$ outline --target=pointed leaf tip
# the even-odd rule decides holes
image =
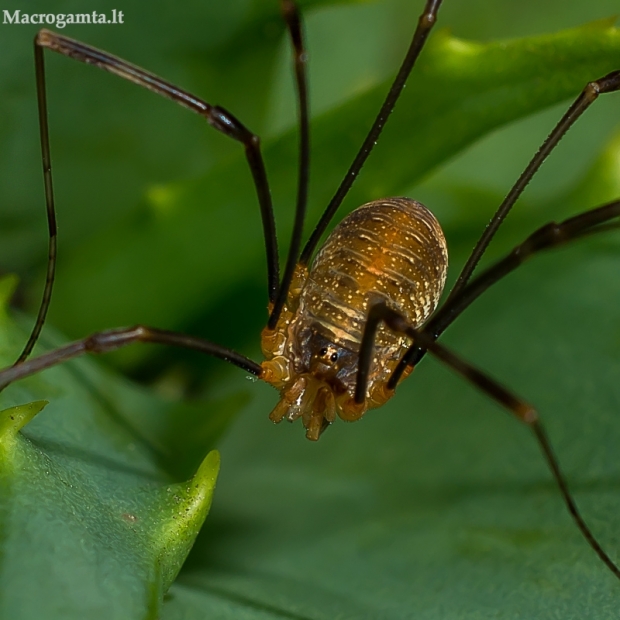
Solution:
[[[0,411],[0,440],[4,445],[7,440],[13,439],[21,429],[25,426],[50,402],[46,400],[38,400],[22,405],[16,406]]]
[[[220,454],[215,450],[208,453],[193,477],[185,482],[167,486],[163,492],[161,525],[156,542],[159,547],[158,561],[164,592],[169,587],[178,573],[194,542],[209,512],[220,464]]]

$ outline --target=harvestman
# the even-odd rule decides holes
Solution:
[[[535,409],[487,375],[436,342],[439,336],[478,296],[534,254],[551,247],[618,226],[620,200],[582,213],[557,224],[552,222],[538,229],[497,263],[472,279],[472,275],[494,234],[534,174],[565,133],[600,94],[620,90],[620,71],[615,71],[587,85],[544,142],[507,195],[477,243],[445,302],[436,310],[445,280],[447,253],[442,231],[433,215],[420,203],[404,198],[390,198],[363,205],[344,219],[332,232],[309,267],[318,244],[376,142],[433,27],[442,0],[427,0],[403,63],[368,134],[342,182],[300,254],[309,172],[309,121],[305,50],[299,13],[293,0],[281,0],[282,13],[292,41],[300,123],[300,161],[295,221],[284,274],[280,280],[273,208],[258,137],[225,109],[210,104],[144,70],[114,56],[48,30],[40,30],[35,41],[35,62],[49,239],[49,262],[45,288],[37,320],[24,350],[12,367],[0,371],[0,390],[12,382],[86,353],[105,353],[136,342],[153,342],[201,351],[233,364],[280,389],[281,399],[269,417],[275,422],[302,418],[308,438],[316,441],[337,416],[349,421],[357,420],[370,408],[380,406],[392,396],[397,385],[429,351],[531,428],[574,520],[595,553],[619,579],[620,571],[597,541],[579,513]],[[243,144],[260,205],[267,257],[270,318],[261,336],[266,360],[261,365],[232,350],[198,338],[145,326],[105,330],[26,361],[40,334],[51,299],[56,263],[56,228],[47,117],[44,63],[45,48],[110,72],[160,94],[203,116],[212,127]]]

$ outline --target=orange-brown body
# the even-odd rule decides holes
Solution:
[[[444,287],[447,269],[447,249],[444,235],[435,217],[421,204],[406,198],[390,198],[363,205],[346,217],[333,231],[317,255],[310,270],[298,264],[284,309],[274,330],[265,329],[261,337],[265,358],[261,378],[281,391],[281,400],[269,417],[275,422],[302,417],[308,439],[317,440],[324,428],[338,416],[347,421],[357,420],[369,409],[384,404],[394,393],[385,384],[411,341],[408,337],[393,333],[383,325],[379,327],[375,341],[375,354],[371,365],[365,403],[361,405],[353,401],[358,364],[359,349],[369,308],[381,300],[405,316],[414,328],[422,325],[436,307]]]

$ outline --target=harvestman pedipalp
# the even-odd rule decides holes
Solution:
[[[504,258],[472,279],[473,273],[488,244],[529,181],[566,132],[600,94],[620,90],[620,71],[615,71],[587,85],[550,134],[500,206],[475,247],[446,301],[436,312],[447,270],[447,249],[441,228],[432,214],[420,203],[404,198],[388,198],[359,207],[336,227],[308,268],[321,239],[379,137],[436,20],[441,0],[427,0],[405,59],[371,129],[342,182],[302,251],[301,244],[308,189],[310,140],[305,50],[299,13],[293,0],[280,0],[293,47],[300,120],[300,157],[297,204],[290,248],[281,281],[272,202],[258,138],[227,110],[210,104],[119,58],[53,32],[41,29],[34,43],[42,154],[50,242],[47,280],[37,320],[26,346],[13,367],[0,371],[0,389],[16,380],[85,353],[105,353],[136,342],[153,342],[201,351],[234,364],[279,389],[282,397],[270,416],[274,422],[302,418],[308,438],[316,441],[337,416],[351,422],[391,398],[397,385],[429,351],[531,427],[576,524],[599,557],[619,579],[620,571],[600,546],[578,512],[535,409],[494,380],[438,343],[439,336],[479,295],[538,251],[619,226],[620,200],[562,221],[542,226]],[[214,128],[243,144],[260,203],[267,257],[270,317],[261,337],[266,360],[260,364],[212,342],[174,332],[143,326],[106,330],[26,361],[40,334],[51,298],[56,264],[56,228],[47,119],[44,62],[45,48],[116,74],[168,98],[203,116]]]

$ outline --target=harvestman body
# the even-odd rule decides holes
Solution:
[[[382,301],[399,313],[415,328],[423,324],[436,307],[444,287],[447,271],[447,246],[442,230],[434,215],[420,203],[404,198],[393,198],[367,204],[355,210],[336,227],[320,250],[310,271],[300,265],[296,270],[287,301],[274,330],[265,329],[262,338],[263,351],[268,360],[262,364],[262,378],[280,390],[283,397],[269,417],[276,423],[285,418],[292,421],[301,416],[309,439],[316,441],[323,430],[338,417],[348,421],[358,420],[367,409],[382,406],[395,392],[385,387],[396,366],[411,344],[411,337],[380,326],[375,338],[375,348],[369,374],[366,398],[362,404],[354,399],[359,352],[369,308]]]
[[[152,74],[110,54],[43,29],[35,39],[35,61],[47,214],[50,233],[48,275],[37,321],[22,354],[11,368],[0,371],[0,390],[16,380],[85,353],[104,353],[135,342],[154,342],[197,350],[230,362],[278,388],[282,397],[270,416],[274,422],[302,418],[308,438],[315,441],[336,416],[349,421],[358,420],[368,409],[380,406],[392,396],[397,385],[429,351],[531,427],[575,523],[598,556],[619,579],[620,570],[601,547],[578,512],[536,410],[507,389],[436,342],[440,335],[476,298],[532,255],[547,248],[618,226],[620,200],[580,214],[558,224],[550,222],[533,233],[504,258],[472,279],[473,273],[488,244],[529,181],[566,132],[600,94],[620,90],[620,71],[615,71],[587,85],[555,127],[507,195],[480,238],[444,304],[436,310],[445,281],[448,260],[445,240],[435,217],[420,203],[404,198],[383,199],[358,208],[336,227],[308,269],[309,264],[326,230],[376,142],[433,27],[442,0],[427,0],[403,63],[368,134],[342,182],[300,254],[309,178],[309,122],[305,51],[299,14],[293,0],[281,0],[282,13],[293,44],[300,123],[300,165],[295,222],[284,274],[281,280],[271,196],[260,149],[260,140],[227,110],[210,104]],[[27,361],[44,324],[51,297],[56,265],[56,228],[49,145],[43,52],[45,48],[103,69],[167,97],[204,117],[212,127],[243,144],[258,196],[266,245],[270,317],[261,339],[266,360],[261,365],[232,350],[195,337],[145,326],[105,330]]]

